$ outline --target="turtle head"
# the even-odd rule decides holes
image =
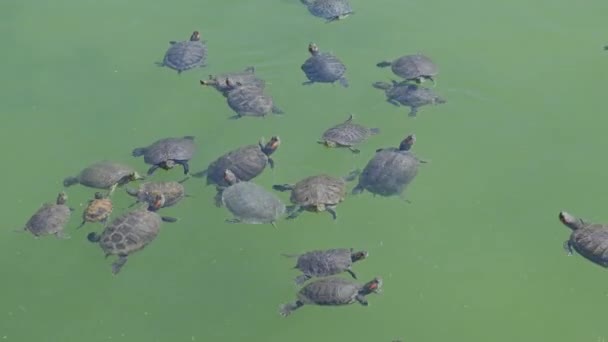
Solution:
[[[57,197],[56,202],[57,205],[63,205],[67,202],[68,198],[67,194],[64,192],[60,192]]]
[[[200,35],[199,31],[194,31],[191,36],[190,39],[190,41],[200,41]]]
[[[369,253],[366,251],[358,251],[356,252],[352,252],[351,255],[351,260],[352,262],[356,262],[362,260],[363,260],[369,256]]]
[[[361,290],[358,292],[362,295],[367,295],[373,293],[381,293],[381,288],[383,284],[383,281],[381,277],[376,277],[370,281],[362,286]]]
[[[200,80],[200,84],[203,85],[217,85],[218,83],[217,78],[213,75],[209,75],[208,80]]]
[[[264,145],[261,138],[260,145],[263,145],[262,149],[263,153],[269,156],[276,151],[276,150],[279,146],[281,142],[279,137],[278,136],[274,136],[265,144]]]
[[[133,173],[129,175],[128,180],[131,181],[141,180],[145,178],[137,172],[133,172]]]
[[[582,228],[587,225],[586,222],[581,219],[574,216],[562,210],[559,214],[559,219],[562,223],[568,227],[573,230],[576,230]]]
[[[174,160],[168,160],[163,162],[159,165],[162,169],[167,170],[172,169],[176,164]]]
[[[404,151],[409,151],[414,144],[416,140],[416,138],[415,134],[411,134],[407,136],[406,136],[404,140],[400,143],[399,148],[399,150]]]
[[[163,192],[155,191],[154,192],[150,192],[147,194],[148,202],[149,207],[148,208],[149,211],[156,211],[163,207],[165,203],[165,196],[161,193]]]
[[[318,54],[319,53],[319,49],[317,45],[316,44],[311,42],[308,47],[308,52],[309,50],[310,54],[314,56]]]
[[[94,194],[94,198],[97,200],[103,199],[104,197],[103,193],[99,192],[97,192]]]
[[[232,185],[238,182],[238,178],[236,176],[231,170],[227,169],[224,172],[224,180],[228,185]]]

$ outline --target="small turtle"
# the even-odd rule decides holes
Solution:
[[[298,257],[295,269],[299,269],[303,274],[295,278],[295,283],[300,286],[313,277],[323,277],[338,274],[344,272],[348,272],[354,279],[358,279],[351,268],[353,263],[367,258],[369,255],[367,251],[360,251],[354,252],[353,248],[348,249],[340,248],[341,249],[318,250],[312,251],[299,255],[282,254],[287,257]]]
[[[234,87],[224,81],[228,79],[235,83],[245,86],[254,86],[261,89],[265,89],[265,81],[255,76],[255,70],[253,66],[249,66],[242,71],[215,75],[209,75],[209,80],[200,80],[200,84],[203,85],[211,86],[227,97],[228,94]]]
[[[105,225],[113,210],[113,205],[109,197],[100,192],[96,192],[94,198],[95,199],[90,200],[88,204],[83,213],[83,220],[81,224],[78,228],[82,228],[87,222],[100,222]]]
[[[352,113],[346,121],[330,128],[323,133],[322,138],[317,142],[333,148],[337,146],[342,147],[347,147],[354,153],[360,153],[360,150],[353,146],[366,140],[369,136],[379,134],[381,129],[377,128],[369,128],[356,124],[352,123],[353,117]]]
[[[349,85],[347,79],[345,78],[346,66],[336,57],[329,53],[320,53],[318,46],[314,43],[310,43],[308,49],[311,55],[304,63],[301,67],[309,81],[302,83],[305,85],[309,85],[315,83],[333,83],[337,81],[344,87],[348,87]]]
[[[152,165],[146,174],[151,175],[160,167],[166,171],[176,166],[176,164],[182,165],[184,174],[189,175],[189,166],[188,162],[193,156],[196,150],[193,136],[186,136],[179,138],[165,138],[157,141],[146,147],[135,148],[132,152],[132,156],[137,157],[144,156],[144,163]]]
[[[73,209],[68,207],[66,204],[68,197],[65,192],[59,193],[55,203],[45,203],[32,215],[25,225],[24,230],[30,232],[36,237],[53,234],[58,238],[64,239],[69,237],[63,231],[71,216]]]
[[[89,187],[99,189],[110,189],[110,194],[113,193],[117,186],[120,186],[136,180],[143,179],[143,177],[130,167],[120,163],[109,161],[102,161],[93,164],[85,168],[76,176],[65,178],[63,182],[64,186],[68,187],[76,184],[80,184]]]
[[[225,181],[230,185],[226,187],[218,186],[218,193],[216,196],[216,205],[219,207],[224,206],[234,215],[234,219],[227,219],[226,222],[233,223],[263,224],[270,223],[276,228],[276,220],[285,214],[286,206],[279,198],[262,187],[254,183],[245,181],[239,181],[231,170],[225,170]]]
[[[99,243],[100,247],[104,250],[106,257],[110,255],[117,255],[119,259],[112,264],[112,273],[117,275],[127,261],[127,257],[131,254],[142,249],[154,240],[159,233],[162,222],[176,222],[175,218],[161,216],[155,211],[163,206],[164,198],[162,194],[157,193],[154,202],[147,208],[145,207],[126,213],[115,219],[107,226],[101,234],[93,232],[87,235],[88,240],[94,243]]]
[[[350,4],[347,0],[301,0],[302,3],[307,6],[310,13],[315,16],[325,19],[329,22],[345,19],[346,18],[354,13]]]
[[[384,90],[387,98],[387,102],[399,107],[402,105],[410,107],[409,116],[414,117],[416,116],[419,107],[431,104],[442,104],[448,102],[438,95],[431,89],[419,86],[415,84],[398,83],[394,80],[392,85],[385,82],[377,82],[372,85],[376,88]]]
[[[390,66],[393,73],[398,76],[403,78],[407,81],[413,81],[417,83],[421,83],[426,79],[431,81],[435,84],[434,76],[438,75],[438,68],[430,58],[421,54],[416,54],[412,55],[408,55],[400,57],[392,61],[383,61],[378,63],[377,66],[382,68]]]
[[[306,210],[316,212],[321,212],[326,211],[331,214],[334,220],[337,219],[336,206],[345,199],[346,191],[346,182],[354,180],[360,174],[360,170],[355,170],[341,179],[324,174],[308,177],[300,181],[294,185],[288,184],[278,185],[274,185],[273,189],[280,191],[292,191],[290,199],[295,205],[289,207],[289,212],[288,219],[296,218],[302,211]]]
[[[240,181],[248,181],[254,178],[263,172],[267,165],[274,169],[274,160],[270,157],[280,145],[280,140],[278,136],[273,136],[268,143],[264,143],[263,137],[257,145],[248,145],[229,152],[220,157],[211,163],[207,169],[192,175],[195,177],[207,176],[207,185],[212,184],[223,186],[228,186],[224,179],[226,169],[230,169]]]
[[[162,193],[165,199],[163,207],[173,206],[186,196],[185,193],[185,189],[182,183],[174,181],[168,181],[166,182],[149,182],[141,184],[138,189],[127,188],[126,191],[131,196],[137,197],[137,201],[132,205],[135,205],[142,202],[150,204],[153,199],[150,194]]]
[[[357,302],[364,306],[368,306],[366,296],[372,293],[380,293],[383,282],[382,278],[376,277],[369,282],[362,285],[347,279],[336,277],[320,278],[305,285],[298,293],[296,301],[286,304],[281,305],[279,312],[281,316],[288,316],[294,311],[306,304],[325,306],[329,306],[348,305]]]
[[[564,247],[568,255],[572,255],[574,250],[587,259],[592,262],[603,267],[608,267],[608,224],[592,223],[576,217],[564,211],[559,213],[559,218],[561,222],[572,230],[570,238],[564,243]]]
[[[273,98],[270,96],[263,93],[264,89],[254,85],[244,85],[240,83],[237,83],[227,78],[224,82],[228,88],[227,102],[230,108],[238,114],[231,118],[236,119],[246,116],[263,117],[270,113],[277,114],[285,114],[281,109],[274,105]]]
[[[163,62],[157,63],[160,66],[165,66],[177,71],[179,75],[183,71],[199,67],[206,67],[207,51],[206,41],[200,41],[200,34],[198,31],[194,31],[189,40],[176,42],[177,41],[171,41],[168,49],[165,54]]]

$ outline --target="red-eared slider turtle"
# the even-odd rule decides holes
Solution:
[[[146,174],[152,175],[154,171],[160,167],[165,170],[169,170],[179,164],[183,167],[184,174],[189,174],[189,167],[188,162],[193,156],[196,150],[193,136],[186,136],[179,138],[165,138],[157,141],[146,147],[135,148],[131,154],[135,157],[144,156],[144,163],[152,165]]]
[[[302,83],[305,85],[309,85],[315,83],[333,83],[337,81],[344,87],[348,87],[349,85],[347,80],[345,77],[346,67],[339,59],[332,54],[323,52],[320,52],[318,47],[315,43],[310,43],[308,49],[311,55],[304,63],[301,67],[309,81]]]
[[[255,74],[255,70],[253,66],[249,66],[242,71],[215,75],[209,75],[209,80],[200,80],[200,84],[203,85],[211,86],[221,93],[226,97],[234,87],[224,81],[228,79],[235,83],[247,86],[254,86],[261,89],[265,89],[265,81],[259,78]]]
[[[109,161],[102,161],[93,164],[85,168],[76,176],[65,178],[63,182],[64,186],[68,187],[76,184],[80,184],[89,187],[99,189],[110,189],[110,195],[114,191],[117,186],[120,186],[136,180],[145,178],[140,175],[132,168],[126,165],[120,163]]]
[[[130,195],[136,197],[137,201],[133,205],[141,202],[150,204],[153,199],[150,194],[162,193],[165,199],[163,207],[169,207],[174,205],[186,196],[184,187],[181,182],[171,181],[167,181],[165,182],[149,182],[141,184],[138,189],[126,188],[126,192]]]
[[[396,106],[400,106],[402,105],[410,107],[409,116],[414,117],[416,116],[419,107],[431,104],[441,104],[446,103],[446,100],[436,94],[433,90],[413,84],[404,83],[400,84],[395,81],[394,80],[392,85],[385,82],[377,82],[373,84],[374,87],[385,91],[388,102]]]
[[[207,52],[207,47],[205,41],[201,41],[199,31],[194,31],[189,40],[176,42],[177,41],[171,41],[168,49],[165,54],[163,62],[157,64],[161,66],[165,66],[177,71],[178,73],[194,68],[206,66]]]
[[[410,150],[415,142],[415,135],[407,135],[398,148],[390,148],[378,149],[375,155],[368,163],[359,177],[359,183],[353,190],[352,194],[357,194],[367,190],[375,195],[386,196],[384,197],[398,195],[403,198],[403,192],[409,183],[414,179],[418,172],[418,164],[427,162],[417,158]]]
[[[326,19],[328,23],[329,22],[344,19],[354,13],[349,2],[346,0],[301,0],[302,3],[307,6],[310,13],[315,16]]]
[[[142,249],[154,240],[159,233],[162,222],[175,222],[176,218],[166,217],[162,217],[155,211],[162,207],[164,200],[162,194],[156,194],[156,199],[148,208],[144,207],[128,212],[113,220],[110,224],[105,227],[104,231],[100,234],[93,232],[87,235],[88,240],[94,243],[99,243],[100,247],[104,250],[106,257],[110,255],[117,255],[119,259],[112,264],[112,273],[117,274],[127,261],[127,257],[131,254]]]
[[[353,248],[348,249],[340,248],[341,249],[318,250],[312,251],[299,255],[292,255],[284,254],[284,256],[291,257],[298,257],[295,269],[299,269],[303,274],[295,278],[296,285],[301,285],[309,279],[313,277],[326,277],[344,272],[348,272],[354,279],[358,279],[351,268],[353,263],[367,258],[369,255],[367,251],[359,251],[355,252]]]
[[[570,238],[564,243],[564,247],[570,256],[574,250],[584,257],[592,262],[604,267],[608,267],[608,224],[592,223],[574,216],[563,211],[559,213],[559,218],[561,222],[572,230]]]
[[[438,68],[430,58],[421,54],[415,54],[413,55],[408,55],[400,57],[392,61],[383,61],[377,64],[377,66],[382,68],[390,66],[393,73],[398,76],[403,78],[407,81],[413,81],[417,83],[421,83],[426,79],[435,83],[434,76],[438,75]]]
[[[66,204],[68,197],[65,192],[59,193],[55,203],[45,203],[32,215],[25,225],[24,230],[28,231],[37,237],[52,234],[59,238],[67,238],[63,231],[71,216],[72,209],[67,206]]]
[[[236,176],[238,180],[244,181],[248,181],[254,178],[263,172],[267,165],[274,169],[274,160],[270,157],[280,145],[280,140],[278,136],[273,136],[268,143],[264,143],[263,137],[257,145],[248,145],[229,152],[220,157],[211,163],[206,170],[197,173],[192,176],[197,177],[207,176],[207,185],[214,184],[224,186],[228,185],[225,181],[225,170],[230,169]]]
[[[284,317],[289,315],[294,311],[306,304],[312,305],[331,306],[347,305],[358,302],[362,305],[367,306],[368,304],[366,296],[372,293],[380,293],[383,282],[382,278],[376,277],[369,282],[362,285],[347,279],[335,277],[328,277],[319,279],[311,282],[306,285],[298,292],[296,301],[286,304],[281,305],[279,312]]]
[[[269,223],[276,227],[275,223],[277,219],[285,214],[286,208],[284,203],[275,195],[255,183],[243,181],[239,181],[231,170],[225,170],[225,181],[230,185],[226,187],[218,186],[218,193],[216,197],[216,206],[224,206],[234,215],[234,219],[227,219],[226,222],[233,223],[264,224]]]
[[[272,97],[264,93],[264,89],[253,85],[244,85],[235,82],[230,79],[226,79],[225,83],[229,90],[227,96],[227,102],[229,106],[237,115],[233,116],[232,119],[236,119],[246,116],[263,117],[270,113],[277,114],[283,114],[284,112],[274,104]]]
[[[339,203],[343,201],[346,195],[346,182],[354,180],[360,174],[360,170],[355,170],[341,179],[324,174],[308,177],[300,181],[294,185],[288,184],[278,185],[274,185],[273,189],[280,191],[292,191],[290,199],[295,205],[289,207],[289,212],[288,219],[296,218],[302,211],[306,210],[316,212],[321,212],[326,211],[331,214],[334,220],[337,218],[336,207]]]
[[[88,222],[100,222],[105,225],[113,210],[113,205],[109,197],[100,192],[96,192],[94,198],[95,199],[90,200],[88,204],[83,213],[83,219],[81,224],[78,228],[82,227]]]
[[[328,129],[324,132],[321,139],[318,143],[326,145],[328,147],[347,147],[354,153],[360,153],[360,151],[353,146],[362,142],[372,135],[379,134],[380,132],[379,128],[369,128],[353,123],[353,115],[350,115],[348,119],[344,122]]]

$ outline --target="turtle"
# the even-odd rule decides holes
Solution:
[[[376,88],[384,90],[387,98],[387,102],[399,107],[402,105],[410,107],[410,111],[408,115],[411,117],[416,117],[419,107],[430,104],[442,104],[447,102],[446,100],[438,95],[431,89],[419,86],[415,84],[399,83],[393,80],[393,85],[385,82],[377,82],[372,85]]]
[[[68,195],[64,192],[60,192],[57,197],[55,203],[45,203],[32,215],[25,225],[23,230],[28,231],[36,237],[47,235],[55,235],[57,238],[64,239],[70,238],[64,233],[64,229],[70,218],[73,209],[67,206]]]
[[[345,122],[334,126],[328,129],[322,134],[322,138],[317,142],[331,148],[338,146],[341,147],[348,147],[352,152],[357,154],[361,151],[353,146],[366,140],[369,136],[379,134],[381,129],[377,128],[369,128],[353,123],[353,115],[351,114]]]
[[[420,163],[426,163],[427,161],[417,158],[410,150],[415,142],[416,138],[414,134],[410,134],[401,142],[399,148],[382,148],[377,150],[374,156],[367,164],[360,175],[358,185],[353,189],[352,194],[358,194],[366,190],[374,194],[387,197],[397,195],[404,199],[403,193],[408,184],[414,179],[418,172],[418,167]]]
[[[224,186],[228,185],[225,181],[225,170],[230,169],[237,177],[240,181],[248,181],[254,178],[263,172],[267,165],[274,169],[275,163],[271,156],[280,145],[280,138],[277,136],[273,136],[268,143],[264,143],[264,138],[261,138],[258,144],[248,145],[231,151],[223,155],[211,163],[206,170],[193,174],[194,177],[201,177],[206,176],[207,180],[207,185],[214,184]]]
[[[239,72],[234,72],[216,75],[209,75],[209,80],[200,80],[201,85],[211,86],[221,93],[227,98],[229,92],[235,87],[225,82],[228,79],[236,83],[247,86],[254,86],[260,89],[265,89],[265,81],[259,78],[255,74],[255,67],[250,66]]]
[[[147,207],[144,206],[135,210],[126,213],[114,219],[110,224],[105,227],[104,231],[100,234],[93,232],[88,234],[87,239],[93,243],[98,243],[105,253],[107,257],[111,255],[117,255],[119,259],[112,264],[112,274],[118,274],[127,261],[128,256],[133,253],[142,249],[154,240],[159,233],[162,222],[176,222],[177,220],[171,217],[160,216],[156,211],[163,206],[164,198],[163,194],[157,193],[153,202]]]
[[[393,73],[398,76],[403,78],[407,81],[413,81],[419,84],[426,80],[430,80],[435,84],[434,76],[438,74],[438,68],[434,62],[428,57],[422,54],[415,54],[411,55],[406,55],[398,58],[392,61],[384,61],[377,63],[377,67],[384,68],[390,66]]]
[[[183,41],[173,41],[169,42],[170,46],[167,50],[164,57],[163,62],[157,63],[159,66],[168,67],[177,71],[179,75],[184,71],[200,67],[205,67],[207,58],[207,47],[205,41],[201,41],[201,37],[199,31],[194,31],[189,40]]]
[[[324,277],[338,274],[344,272],[348,272],[355,280],[357,277],[351,268],[353,263],[367,258],[370,254],[366,251],[359,251],[355,252],[353,248],[336,248],[338,249],[318,250],[311,251],[300,255],[296,255],[282,254],[287,257],[298,257],[296,266],[294,268],[299,270],[303,273],[295,278],[295,283],[300,286],[313,277]]]
[[[346,18],[354,13],[350,4],[347,0],[301,0],[302,3],[307,6],[310,13],[314,16],[326,19],[326,22],[330,22],[338,20],[341,20]]]
[[[304,210],[319,212],[328,211],[336,221],[337,217],[335,207],[344,200],[346,193],[346,182],[351,181],[357,178],[361,171],[357,169],[352,171],[346,176],[342,178],[338,178],[323,174],[308,177],[300,181],[294,185],[290,184],[274,185],[272,188],[278,191],[292,191],[290,199],[294,205],[288,208],[289,214],[287,218],[292,219],[296,218]]]
[[[229,107],[238,114],[230,118],[237,119],[246,116],[263,117],[270,113],[277,114],[285,114],[282,110],[275,105],[272,97],[264,93],[264,89],[254,85],[245,85],[233,81],[227,78],[225,83],[229,90],[227,96],[227,102]]]
[[[301,69],[305,74],[309,81],[303,82],[304,85],[309,85],[315,83],[333,83],[337,81],[344,87],[348,87],[349,85],[347,80],[345,77],[346,67],[339,59],[332,54],[324,52],[320,52],[318,46],[314,43],[310,43],[308,49],[311,55],[304,63],[301,67]]]
[[[164,182],[149,182],[141,184],[138,189],[126,188],[127,193],[132,196],[137,197],[137,201],[132,206],[142,202],[149,203],[154,199],[150,195],[159,192],[163,194],[165,199],[162,207],[169,207],[174,205],[186,196],[184,187],[181,182],[171,181],[166,181]]]
[[[80,184],[89,187],[99,189],[109,189],[111,194],[113,193],[117,186],[121,186],[135,180],[144,179],[144,177],[142,176],[129,166],[117,162],[109,161],[101,161],[90,165],[81,171],[78,175],[65,178],[63,183],[66,188],[76,184]]]
[[[113,210],[113,206],[112,202],[109,197],[101,192],[95,192],[94,199],[90,200],[87,206],[83,212],[83,219],[81,225],[77,228],[81,228],[88,222],[100,222],[105,225]]]
[[[365,297],[372,293],[380,293],[383,282],[382,277],[376,277],[365,284],[359,284],[353,281],[343,278],[337,277],[328,277],[315,280],[307,284],[298,291],[297,298],[294,302],[280,305],[279,314],[284,317],[288,316],[296,310],[306,304],[325,306],[333,306],[348,305],[357,302],[364,306],[368,306],[368,302]]]
[[[603,267],[608,267],[608,224],[592,223],[574,216],[564,211],[559,213],[559,219],[563,224],[573,230],[569,239],[564,242],[564,248],[568,253],[568,255],[572,255],[574,250],[587,259],[592,262]]]
[[[269,223],[276,227],[276,220],[285,214],[286,208],[285,204],[275,195],[262,187],[252,182],[243,181],[239,181],[235,175],[231,170],[227,169],[225,172],[225,181],[230,185],[217,187],[218,192],[216,196],[216,205],[220,207],[224,206],[234,215],[234,219],[227,219],[226,222],[231,223],[264,224]]]
[[[169,170],[178,164],[182,166],[184,174],[189,175],[189,166],[188,162],[193,156],[196,151],[196,146],[194,142],[195,136],[185,136],[180,138],[174,137],[166,138],[158,140],[146,147],[140,147],[133,149],[132,156],[137,157],[144,156],[144,163],[152,165],[146,173],[151,176],[159,167],[165,170]]]

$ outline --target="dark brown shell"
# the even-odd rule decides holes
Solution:
[[[224,172],[228,169],[232,171],[237,178],[242,181],[248,181],[254,178],[263,172],[268,162],[268,156],[262,150],[258,143],[254,145],[248,145],[229,152],[219,158],[210,164],[207,170],[207,184],[215,184],[223,186],[229,186],[224,179]]]
[[[91,201],[83,213],[83,220],[87,222],[98,222],[106,220],[109,217],[113,210],[113,205],[110,199],[106,198],[101,199],[95,199]]]
[[[105,229],[102,234],[99,242],[102,249],[109,255],[113,254],[120,255],[127,255],[144,248],[148,244],[154,240],[158,234],[160,230],[162,219],[157,213],[146,210],[144,208],[129,212],[115,219]]]
[[[344,200],[346,193],[346,184],[344,180],[324,174],[320,174],[306,178],[297,183],[292,191],[290,200],[294,203],[305,207],[312,206],[316,206],[320,204],[331,205],[337,204]]]
[[[608,225],[598,224],[591,224],[573,231],[570,238],[570,243],[579,254],[591,261],[604,267],[608,267]]]
[[[71,216],[71,211],[67,205],[63,204],[54,204],[46,203],[34,213],[25,226],[25,230],[29,231],[35,236],[40,236],[52,234],[59,236],[63,235],[63,231]]]

